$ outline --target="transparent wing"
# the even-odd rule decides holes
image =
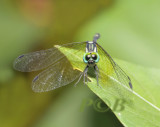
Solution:
[[[72,82],[77,78],[80,76],[81,72],[79,70],[75,69],[73,69],[73,68],[69,62],[67,58],[64,58],[62,59],[54,64],[55,65],[50,66],[50,67],[43,71],[35,77],[32,83],[32,90],[35,92],[43,92],[53,90],[57,88],[68,84]]]
[[[45,50],[38,51],[26,54],[24,54],[15,59],[13,66],[16,70],[24,72],[28,72],[40,70],[49,66],[53,64],[60,59],[64,57],[64,53],[63,55],[56,47],[55,47]],[[74,42],[76,43],[72,43],[61,45],[63,47],[73,48],[80,47],[86,43],[84,42]],[[66,53],[65,56],[67,55]]]
[[[72,82],[82,74],[82,72],[86,65],[83,61],[83,54],[85,51],[85,49],[86,43],[72,43],[65,45],[57,46],[54,48],[51,49],[55,49],[60,53],[55,53],[59,55],[58,56],[54,56],[52,63],[48,63],[48,65],[49,67],[40,73],[33,79],[32,83],[32,87],[33,91],[38,92],[43,92],[53,90],[57,88],[68,84]],[[37,58],[36,60],[32,60],[32,63],[38,64],[37,62]],[[31,67],[35,67],[31,65],[33,64],[26,66],[27,69]],[[47,66],[45,65],[45,63],[41,65]],[[39,65],[38,67],[36,66],[39,70]],[[45,50],[45,52],[47,51],[49,50]],[[41,60],[41,58],[38,59]],[[44,68],[43,66],[41,67]],[[42,52],[41,50],[40,52]],[[32,54],[31,56],[33,56]],[[27,61],[26,59],[25,61]],[[47,62],[49,62],[48,60]],[[74,64],[74,68],[73,66]]]
[[[113,78],[115,78],[122,83],[128,87],[130,87],[132,89],[131,79],[129,77],[115,62],[109,54],[98,44],[97,43],[98,48],[98,52],[100,55],[101,57],[102,55],[102,59],[104,59],[102,64],[104,65],[103,69],[105,73],[106,71],[108,75],[111,75],[115,77]],[[110,68],[110,69],[108,68],[109,66]]]
[[[130,96],[130,92],[127,91],[129,91],[133,88],[132,87],[131,81],[128,75],[118,66],[107,52],[98,44],[97,43],[98,51],[98,52],[100,56],[100,60],[98,64],[97,63],[99,70],[99,74],[100,86],[102,83],[103,87],[107,87],[108,91],[109,92],[116,94],[118,95],[116,96],[120,96],[126,99],[126,97]]]

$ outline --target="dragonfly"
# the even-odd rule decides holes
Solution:
[[[132,85],[130,77],[124,72],[112,58],[97,42],[97,41],[100,37],[100,33],[98,33],[93,36],[93,41],[80,42],[76,42],[60,45],[56,45],[52,48],[44,50],[42,50],[21,55],[15,59],[13,66],[15,70],[17,70],[23,72],[29,72],[43,70],[42,72],[41,72],[33,79],[32,84],[32,90],[35,92],[46,92],[64,86],[73,82],[76,86],[81,80],[83,78],[84,85],[85,84],[89,83],[87,82],[92,82],[92,77],[88,75],[90,68],[94,71],[90,72],[95,74],[94,79],[98,80],[96,81],[97,85],[101,87],[107,83],[108,77],[111,77],[119,82],[132,89]]]

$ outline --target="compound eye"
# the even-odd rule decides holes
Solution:
[[[87,61],[90,59],[91,55],[86,55],[85,58]]]
[[[97,60],[97,54],[92,54],[92,58],[93,60]]]

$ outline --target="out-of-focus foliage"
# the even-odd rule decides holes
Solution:
[[[8,1],[1,1],[0,4],[0,46],[0,60],[1,58],[0,67],[0,82],[6,81],[11,78],[12,75],[13,77],[12,68],[12,62],[15,56],[22,52],[27,51],[31,45],[32,46],[33,46],[33,42],[37,40],[37,34],[39,33],[37,28],[36,27],[31,25],[24,20],[16,11],[13,5]]]
[[[20,127],[24,127],[29,125],[37,119],[44,111],[44,110],[48,105],[53,97],[53,94],[49,93],[43,94],[37,94],[32,92],[30,87],[28,87],[29,83],[25,77],[23,76],[18,75],[15,79],[10,82],[7,83],[2,86],[1,85],[0,94],[0,101],[1,99],[0,106],[0,126],[7,127],[16,127],[16,126]]]
[[[100,14],[95,16],[92,20],[88,21],[81,29],[77,37],[79,41],[80,39],[85,40],[92,37],[96,32],[102,33],[99,42],[113,57],[116,57],[125,60],[143,65],[152,67],[152,66],[156,67],[160,67],[160,56],[159,58],[160,50],[160,17],[158,16],[160,11],[159,7],[160,1],[158,0],[140,0],[142,1],[135,0],[133,1],[124,0],[120,1],[117,1],[109,8],[105,10],[101,13]]]
[[[122,126],[114,115],[110,112],[101,113],[94,111],[89,111],[92,107],[88,107],[82,114],[79,111],[79,105],[83,100],[84,95],[92,100],[93,96],[89,90],[85,85],[82,89],[78,87],[74,88],[73,89],[67,86],[47,93],[36,94],[32,92],[30,87],[31,81],[35,75],[35,73],[20,73],[12,70],[12,61],[19,55],[28,52],[42,49],[49,48],[55,44],[59,44],[71,42],[76,41],[83,41],[90,40],[93,35],[97,32],[101,33],[102,37],[100,41],[102,46],[113,56],[115,57],[149,66],[154,66],[159,67],[159,25],[159,4],[159,0],[135,1],[129,1],[125,0],[121,1],[101,0],[80,0],[76,1],[72,0],[67,1],[51,0],[1,0],[0,3],[0,101],[0,126],[7,127],[13,127],[48,126],[74,126],[78,124],[77,126],[83,125],[94,126]],[[89,92],[92,95],[88,95]]]

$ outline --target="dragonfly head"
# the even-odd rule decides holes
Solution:
[[[96,52],[88,53],[90,52],[86,53],[85,53],[83,57],[83,61],[88,64],[93,64],[98,62],[99,60],[99,54]]]

